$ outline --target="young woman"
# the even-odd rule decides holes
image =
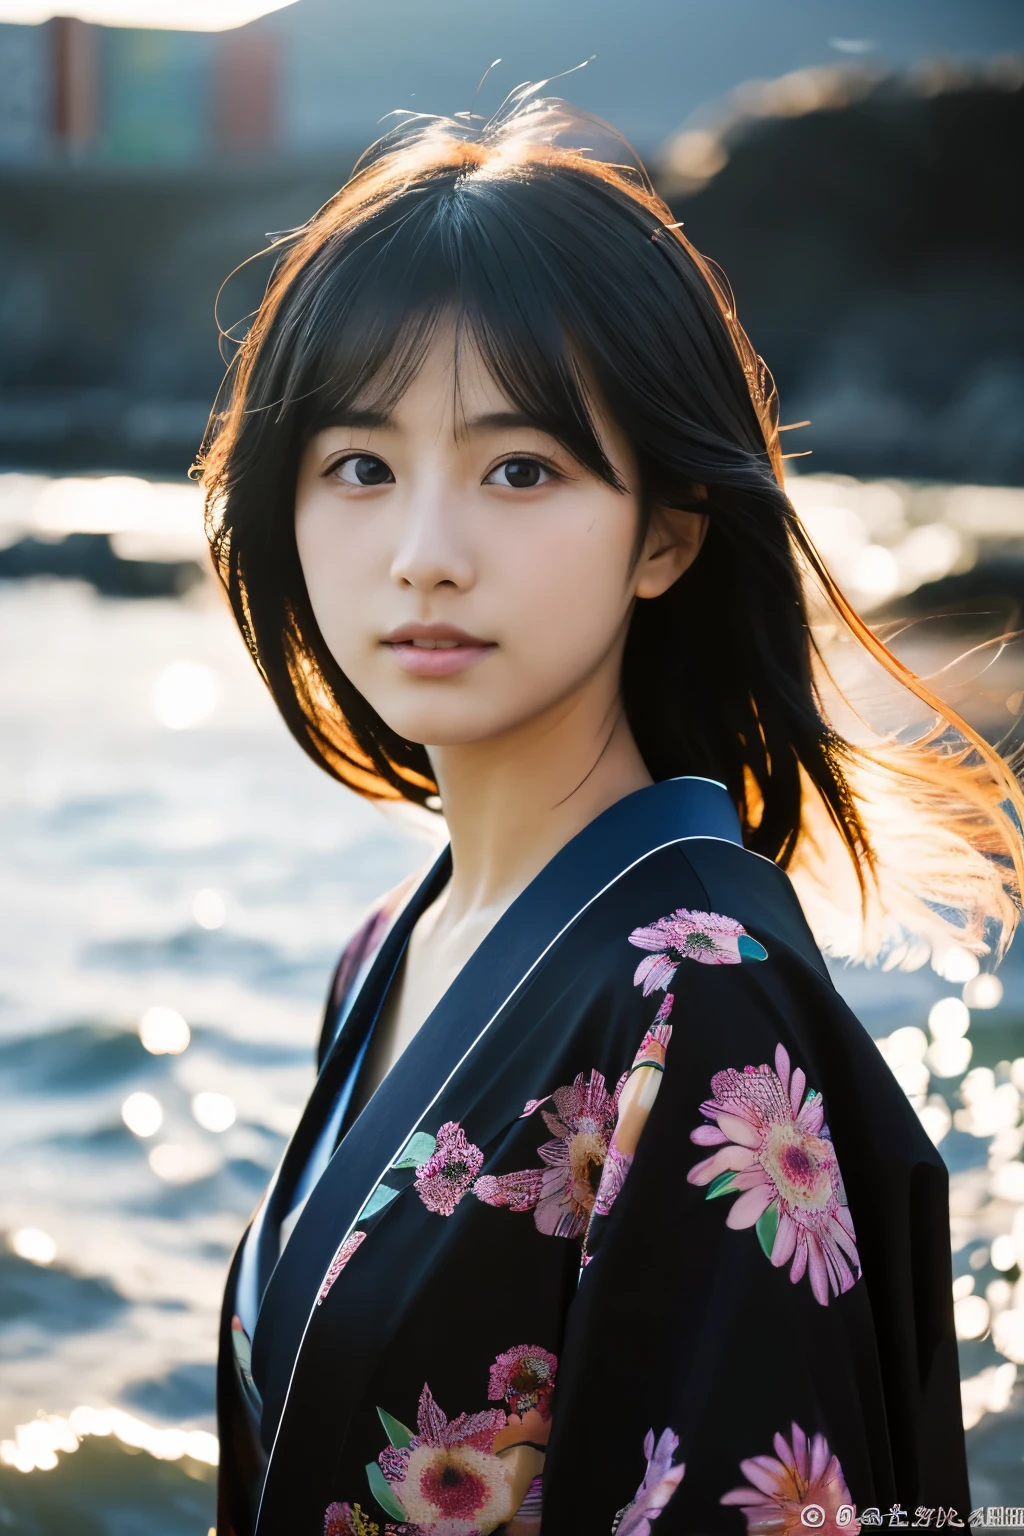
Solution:
[[[213,419],[203,463],[214,558],[250,651],[300,745],[359,794],[444,808],[451,843],[427,874],[384,898],[342,955],[325,1019],[315,1091],[230,1269],[222,1329],[220,1536],[620,1535],[858,1530],[882,1522],[966,1525],[969,1502],[952,1311],[946,1168],[880,1054],[834,990],[786,871],[860,927],[859,954],[912,941],[1000,950],[1016,922],[1022,797],[1008,766],[878,643],[830,582],[784,494],[775,391],[712,267],[690,245],[624,144],[593,120],[525,90],[489,122],[417,120],[375,146],[337,197],[276,247],[280,259]],[[853,742],[826,715],[827,675],[810,631],[810,588],[883,674],[935,714],[923,737]]]

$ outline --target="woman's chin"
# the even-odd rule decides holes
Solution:
[[[503,737],[520,723],[517,719],[494,716],[487,708],[494,702],[481,699],[467,704],[465,700],[457,711],[437,710],[397,710],[381,714],[391,729],[406,740],[424,747],[427,751],[478,746],[490,740]]]

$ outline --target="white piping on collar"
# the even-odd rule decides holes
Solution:
[[[712,834],[701,834],[701,835],[684,838],[677,841],[690,841],[694,840],[724,842],[731,846],[736,847],[742,853],[762,860],[783,873],[776,861],[751,849],[747,848],[741,843],[737,843],[732,839],[719,837]]]

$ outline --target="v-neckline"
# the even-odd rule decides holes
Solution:
[[[398,915],[393,928],[404,918],[402,925],[404,936],[388,976],[375,1001],[372,1018],[367,1027],[365,1050],[353,1083],[350,1098],[338,1132],[333,1151],[337,1150],[351,1126],[368,1107],[384,1081],[397,1066],[406,1049],[412,1044],[436,1008],[441,998],[429,1009],[403,1049],[380,1076],[368,1094],[364,1094],[365,1077],[374,1064],[374,1050],[389,1004],[394,1001],[415,929],[424,915],[439,898],[447,885],[451,870],[449,858],[445,878],[431,886],[429,900],[420,903],[413,921],[409,922],[406,917],[408,902]],[[475,953],[475,949],[451,979],[449,987]],[[360,992],[369,985],[371,972],[368,972]]]
[[[373,1033],[414,925],[447,883],[451,870],[450,849],[446,846],[394,918],[332,1043],[327,1050],[305,1110],[283,1156],[265,1202],[257,1236],[257,1281],[260,1312],[278,1262],[293,1242],[294,1228],[283,1251],[280,1246],[280,1226],[289,1211],[296,1185],[316,1147],[323,1124],[347,1076],[355,1066],[355,1081],[330,1154],[332,1159],[382,1086],[383,1078],[358,1112],[354,1112],[354,1102],[372,1043]],[[312,1187],[303,1203],[305,1208],[316,1187]]]
[[[738,816],[722,784],[694,776],[660,782],[624,797],[594,819],[559,850],[491,928],[345,1134],[315,1187],[265,1290],[253,1342],[253,1370],[264,1399],[265,1430],[278,1428],[291,1374],[320,1284],[339,1242],[354,1228],[359,1214],[416,1127],[440,1097],[533,970],[584,909],[627,869],[659,848],[692,837],[708,837],[741,845]],[[449,877],[451,852],[446,847],[396,920],[336,1040],[329,1050],[288,1157],[304,1155],[359,1044],[376,1019],[411,929]]]

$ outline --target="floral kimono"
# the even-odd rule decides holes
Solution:
[[[627,1536],[856,1531],[873,1524],[966,1525],[969,1501],[952,1306],[946,1168],[873,1042],[835,992],[785,873],[741,846],[735,810],[721,785],[692,777],[661,782],[613,805],[559,852],[493,928],[360,1113],[342,1112],[411,928],[450,875],[447,852],[398,910],[377,912],[344,955],[325,1022],[318,1082],[261,1209],[231,1268],[223,1316],[217,1396],[222,1440],[218,1536]],[[326,1124],[330,1154],[279,1257],[276,1229]],[[251,1339],[236,1313],[240,1266],[250,1239],[257,1246],[261,1302]]]

